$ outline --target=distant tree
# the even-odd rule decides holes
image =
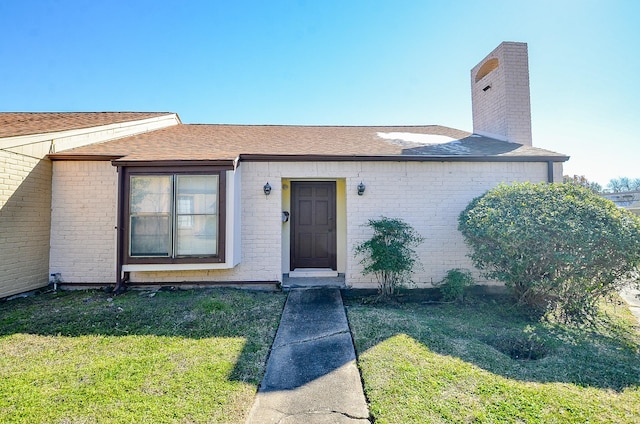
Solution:
[[[601,185],[595,182],[591,182],[583,175],[578,176],[574,174],[572,177],[568,175],[563,175],[563,182],[568,183],[575,184],[588,189],[595,193],[600,193],[604,190]]]
[[[607,185],[607,186],[611,191],[615,192],[619,192],[624,191],[624,189],[622,183],[620,179],[614,178],[615,179],[611,179]]]
[[[621,177],[615,178],[610,180],[607,186],[610,190],[614,192],[635,191],[640,190],[640,178],[631,179],[627,177]]]
[[[623,189],[623,191],[630,191],[630,181],[628,177],[621,177],[620,179],[619,177],[620,184]]]

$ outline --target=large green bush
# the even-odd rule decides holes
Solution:
[[[374,274],[378,282],[380,296],[385,297],[394,295],[396,288],[410,283],[417,256],[413,248],[420,244],[423,240],[413,227],[400,219],[383,217],[379,219],[370,219],[366,225],[374,231],[371,238],[355,247],[356,256],[362,256],[360,263],[364,266],[363,275]]]
[[[511,185],[501,185],[473,200],[459,216],[459,228],[471,250],[471,257],[475,266],[484,271],[486,277],[503,281],[513,292],[518,301],[540,311],[555,313],[564,320],[584,321],[593,318],[599,300],[628,284],[638,285],[638,266],[640,262],[640,219],[587,189],[573,184],[520,183]]]

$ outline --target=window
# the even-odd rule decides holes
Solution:
[[[125,172],[125,191],[123,200],[126,216],[123,220],[127,229],[125,243],[125,263],[179,263],[202,262],[224,262],[224,188],[224,172],[189,171],[177,172],[149,172],[149,170],[131,168]]]

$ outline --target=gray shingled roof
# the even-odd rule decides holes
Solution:
[[[472,156],[476,157],[491,156],[563,156],[558,153],[538,148],[527,146],[491,138],[475,134],[445,143],[425,145],[412,148],[404,149],[402,154],[407,155],[448,156]]]

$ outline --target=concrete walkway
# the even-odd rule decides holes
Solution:
[[[267,364],[266,372],[247,420],[248,424],[279,423],[283,424],[302,423],[309,424],[332,423],[369,423],[369,413],[355,359],[355,353],[340,293],[338,289],[292,289],[289,294]]]
[[[627,288],[620,293],[622,298],[627,302],[629,308],[632,313],[637,319],[640,324],[640,290],[635,289]]]

